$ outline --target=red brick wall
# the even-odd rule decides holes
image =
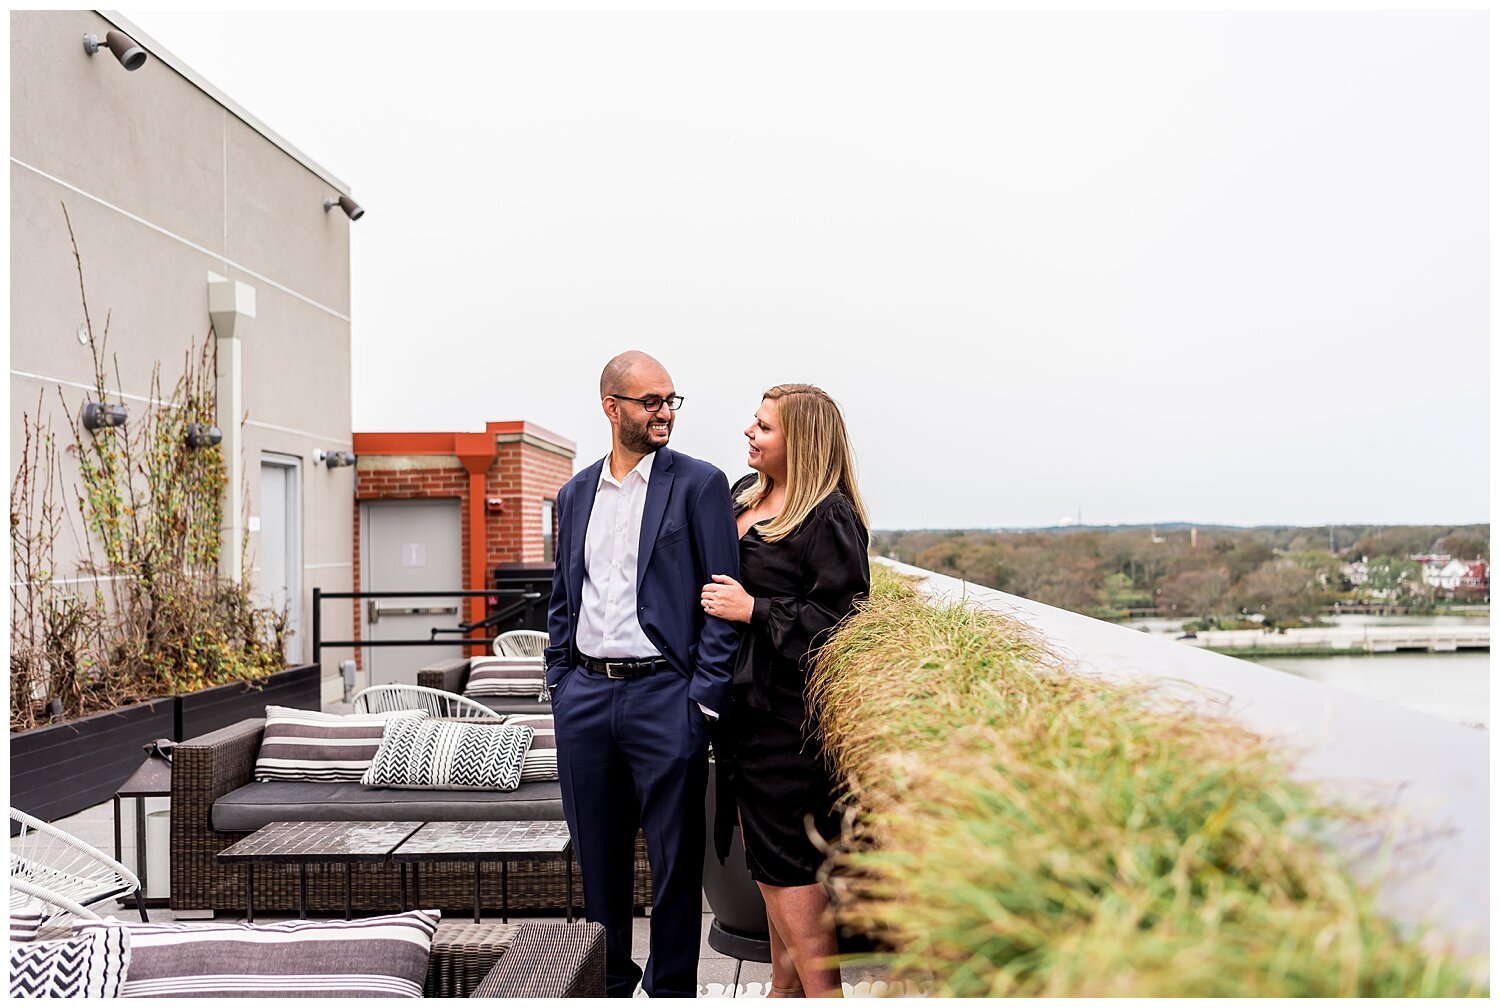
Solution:
[[[573,460],[520,442],[500,444],[497,460],[486,477],[487,496],[503,500],[504,508],[499,516],[490,515],[486,548],[487,565],[492,569],[496,564],[508,562],[544,563],[544,545],[542,535],[542,504],[544,500],[555,500],[558,490],[573,474]]]

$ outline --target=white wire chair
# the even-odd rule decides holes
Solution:
[[[498,656],[525,657],[541,657],[549,641],[548,633],[532,630],[514,630],[505,632],[496,637],[493,646],[494,654]]]
[[[435,717],[498,721],[503,721],[504,717],[473,699],[431,687],[397,684],[387,684],[366,687],[353,698],[352,705],[354,713],[381,713],[406,710],[422,710]]]
[[[89,908],[104,901],[133,894],[142,921],[148,920],[140,881],[130,869],[68,833],[11,807],[10,820],[19,826],[19,833],[11,839],[9,857],[11,890],[40,902],[43,910],[42,927],[50,928],[66,923],[69,918],[99,919]]]

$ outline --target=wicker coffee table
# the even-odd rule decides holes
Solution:
[[[555,821],[522,821],[500,822],[468,821],[428,822],[406,838],[392,853],[391,860],[404,865],[411,864],[414,903],[420,906],[420,865],[424,863],[472,861],[474,866],[474,921],[479,922],[481,909],[480,894],[481,863],[498,861],[501,867],[502,921],[508,921],[509,878],[507,865],[512,861],[566,860],[566,912],[569,923],[573,922],[573,862],[571,842],[566,823]]]
[[[242,863],[246,865],[247,922],[254,921],[254,877],[256,864],[295,864],[299,867],[298,916],[306,917],[306,865],[328,863],[345,865],[345,920],[353,917],[352,865],[357,862],[386,862],[394,849],[424,825],[419,821],[402,822],[273,822],[217,854],[218,860],[228,863]]]

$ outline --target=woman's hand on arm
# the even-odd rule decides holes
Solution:
[[[700,602],[706,614],[731,622],[748,623],[751,619],[755,601],[735,579],[725,575],[716,574],[711,576],[712,582],[703,586]]]

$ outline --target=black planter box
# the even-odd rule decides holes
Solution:
[[[261,685],[253,686],[240,683],[228,684],[176,697],[175,739],[180,741],[194,738],[249,718],[262,717],[267,704],[314,710],[321,710],[321,666],[316,663],[288,668],[274,674]]]
[[[46,821],[76,813],[107,800],[147,757],[142,746],[157,738],[172,737],[176,716],[176,698],[166,697],[92,715],[80,719],[12,734],[10,745],[11,806]]]
[[[313,710],[321,709],[321,666],[312,664],[288,668],[274,674],[259,687],[236,683],[184,695],[161,698],[11,735],[10,757],[11,806],[46,821],[72,815],[109,799],[146,758],[143,745],[157,738],[189,739],[245,719],[263,716],[267,703]]]

